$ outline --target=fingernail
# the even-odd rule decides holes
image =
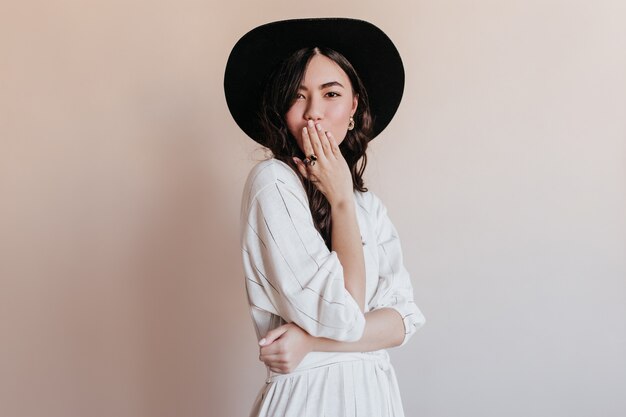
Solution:
[[[264,338],[259,341],[259,345],[265,345],[266,341],[266,339]]]
[[[298,165],[298,159],[295,157],[292,158],[295,164]]]
[[[314,124],[312,120],[309,120],[308,123],[309,126],[312,127],[313,127]]]
[[[302,129],[304,134],[305,134],[309,133],[307,131],[307,127],[305,127],[307,126],[303,127],[303,129]]]
[[[319,124],[316,125],[317,130],[321,131],[322,129],[321,125]]]

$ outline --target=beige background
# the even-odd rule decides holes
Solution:
[[[249,169],[263,154],[235,125],[227,111],[222,88],[224,65],[232,45],[249,29],[271,20],[309,16],[351,16],[373,21],[395,41],[405,61],[407,83],[403,103],[391,126],[372,144],[367,184],[383,198],[399,231],[418,302],[428,321],[408,345],[392,352],[408,417],[491,416],[621,417],[626,414],[626,152],[626,3],[622,1],[421,1],[211,2],[191,0],[81,2],[58,1],[5,1],[0,4],[0,411],[1,417],[245,416],[264,378],[245,298],[237,232],[240,192]]]

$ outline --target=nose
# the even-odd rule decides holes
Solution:
[[[322,103],[316,97],[312,97],[307,101],[307,106],[303,115],[305,120],[309,120],[318,121],[322,119],[323,113]]]

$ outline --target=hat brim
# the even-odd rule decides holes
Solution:
[[[294,52],[305,47],[328,47],[344,55],[353,66],[364,84],[369,97],[370,109],[373,119],[373,132],[372,139],[385,129],[395,114],[402,97],[404,86],[404,70],[401,58],[396,48],[387,35],[374,25],[366,21],[346,18],[310,18],[278,21],[262,25],[250,31],[241,38],[232,49],[225,69],[224,86],[227,105],[235,121],[246,134],[263,145],[262,133],[257,117],[266,80],[273,69]]]

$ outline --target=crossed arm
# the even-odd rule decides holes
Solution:
[[[354,342],[342,342],[331,339],[312,336],[295,324],[289,323],[272,330],[260,342],[260,360],[266,364],[273,372],[286,373],[293,371],[307,354],[312,351],[329,352],[358,352],[373,351],[398,346],[402,343],[405,331],[403,321],[400,315],[396,310],[389,308],[382,308],[365,313],[366,324],[362,338]]]
[[[268,332],[260,343],[260,359],[275,372],[284,373],[295,369],[307,353],[314,351],[372,351],[396,346],[405,342],[424,322],[423,316],[413,301],[413,292],[408,273],[403,265],[400,243],[395,229],[388,218],[385,207],[376,200],[367,203],[371,214],[376,217],[375,240],[379,257],[379,287],[368,303],[370,312],[363,314],[365,300],[362,246],[354,206],[347,205],[346,210],[336,209],[331,212],[333,224],[332,244],[334,253],[329,252],[321,238],[311,238],[318,233],[311,220],[311,213],[299,189],[291,190],[288,184],[278,182],[260,191],[250,212],[248,235],[244,236],[248,248],[244,256],[244,265],[250,274],[249,297],[290,323]],[[339,219],[342,213],[350,215],[350,219]],[[323,292],[325,302],[320,304],[318,299]],[[346,239],[347,249],[342,248],[342,238]],[[336,278],[343,274],[343,283]]]
[[[260,342],[260,359],[274,372],[287,373],[295,369],[307,353],[312,351],[341,352],[355,352],[372,351],[397,346],[403,342],[405,332],[402,318],[396,310],[389,308],[382,308],[365,313],[365,325],[363,336],[356,342],[343,342],[332,339],[312,336],[294,323],[286,324],[270,331]],[[332,235],[333,248],[337,253],[344,270],[345,286],[363,312],[365,301],[365,277],[364,258],[354,206],[354,200],[351,198],[339,206],[332,207],[331,213],[333,222]]]

